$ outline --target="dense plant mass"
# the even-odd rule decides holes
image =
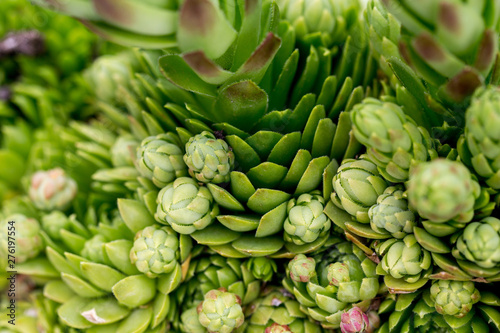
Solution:
[[[481,0],[126,0],[1,0],[0,7],[0,303],[2,310],[0,332],[179,333],[401,333],[477,333],[500,332],[500,70],[500,1]],[[8,277],[17,272],[14,295]],[[8,307],[15,300],[15,319]]]

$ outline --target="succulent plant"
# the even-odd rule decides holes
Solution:
[[[68,177],[62,169],[58,168],[46,171],[39,171],[33,174],[29,191],[30,197],[36,207],[43,210],[64,210],[69,207],[77,192],[77,184],[72,178]]]
[[[221,290],[212,290],[205,294],[203,302],[197,308],[199,322],[210,332],[231,333],[244,323],[244,315],[241,306],[241,300],[238,296],[223,289]]]
[[[461,318],[468,314],[472,308],[472,306],[480,300],[480,292],[476,288],[473,282],[452,281],[442,280],[438,280],[433,282],[430,290],[431,298],[435,303],[436,310],[441,314],[454,316],[458,318]]]
[[[338,207],[347,211],[350,215],[354,216],[357,221],[361,223],[370,223],[368,213],[369,208],[376,203],[378,198],[384,191],[388,185],[385,179],[381,177],[375,164],[367,159],[356,160],[351,159],[344,160],[333,179],[333,191],[331,197],[333,203]]]
[[[464,165],[460,163],[442,159],[438,159],[433,161],[421,164],[415,168],[410,178],[410,184],[408,190],[408,198],[411,206],[418,212],[421,217],[426,218],[436,223],[445,222],[452,220],[463,223],[469,222],[473,219],[475,199],[480,195],[480,186],[473,180],[469,171]]]
[[[14,270],[16,264],[25,262],[30,259],[36,257],[42,250],[44,245],[43,240],[40,234],[40,224],[36,219],[20,214],[14,214],[2,219],[0,225],[4,231],[0,240],[0,250],[5,258],[10,258],[14,263],[10,270]],[[2,267],[2,271],[6,269],[6,267]]]
[[[185,177],[180,177],[165,187],[159,192],[157,201],[158,205],[156,216],[157,220],[164,224],[168,224],[176,231],[183,234],[190,234],[197,230],[203,229],[212,223],[219,212],[218,204],[215,203],[211,193],[206,187],[199,186],[195,180]]]
[[[211,133],[205,131],[193,137],[186,143],[186,153],[184,156],[184,160],[189,169],[189,174],[197,180],[203,183],[212,183],[216,184],[230,181],[230,176],[234,163],[234,155],[230,148],[224,140],[218,139]]]
[[[144,176],[152,180],[157,187],[162,188],[176,179],[187,175],[187,169],[182,159],[183,152],[178,144],[178,139],[173,134],[161,134],[155,137],[149,137],[143,140],[140,147],[137,150],[137,163],[139,172]]]

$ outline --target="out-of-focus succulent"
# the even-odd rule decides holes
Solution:
[[[186,177],[180,177],[165,187],[159,192],[157,202],[158,206],[156,215],[156,219],[161,223],[170,225],[176,231],[183,234],[190,234],[197,230],[203,229],[213,222],[219,211],[217,203],[215,203],[211,193],[206,187],[198,185],[194,179]]]
[[[179,252],[179,242],[178,235],[169,227],[161,227],[154,225],[145,228],[136,234],[133,247],[130,251],[130,257],[131,263],[136,265],[137,269],[151,278],[156,277],[161,274],[166,274],[172,272],[179,264],[178,260],[180,255]]]
[[[478,89],[474,95],[470,106],[466,112],[465,139],[470,156],[462,150],[460,150],[462,158],[467,161],[469,160],[477,174],[485,181],[488,186],[498,190],[500,189],[500,135],[498,129],[500,126],[500,90],[496,87],[490,87],[483,89]]]
[[[132,75],[132,61],[133,61],[131,52],[124,52],[116,55],[106,55],[99,57],[85,73],[85,78],[92,86],[99,87],[95,91],[97,98],[105,102],[110,102],[115,100],[121,85],[127,85],[130,81]]]
[[[342,313],[340,326],[342,333],[362,333],[366,331],[369,325],[368,315],[358,307],[354,307]]]
[[[60,211],[53,211],[49,214],[45,215],[41,218],[41,224],[43,229],[52,239],[56,240],[60,240],[64,237],[60,235],[61,230],[69,230],[71,223],[66,215]]]
[[[458,318],[461,318],[471,311],[473,305],[479,301],[481,297],[480,293],[476,288],[474,282],[470,282],[442,280],[435,280],[430,289],[431,298],[435,304],[436,311],[441,314],[454,316]]]
[[[190,138],[185,147],[186,152],[184,156],[184,161],[189,169],[189,174],[200,182],[207,183],[215,183],[213,184],[228,182],[230,179],[230,173],[234,165],[234,154],[231,149],[224,140],[216,138],[214,134],[205,131]]]
[[[15,214],[7,217],[1,221],[0,226],[2,231],[0,239],[0,250],[3,256],[7,258],[9,254],[15,258],[15,263],[17,264],[25,262],[29,259],[36,257],[43,250],[43,241],[40,235],[40,224],[36,219],[20,214]],[[3,267],[0,269],[4,270],[7,268]],[[14,265],[10,270],[14,270]]]
[[[183,153],[179,145],[178,139],[171,133],[148,137],[141,142],[141,146],[137,150],[137,168],[142,175],[152,180],[157,187],[162,188],[176,179],[187,175],[187,168],[182,159]]]
[[[288,215],[284,222],[284,237],[285,241],[292,242],[298,245],[301,245],[315,241],[319,237],[321,237],[330,232],[331,220],[323,213],[324,207],[324,200],[319,191],[306,194],[302,194],[296,199],[292,199],[288,202],[287,211]]]
[[[375,164],[369,160],[365,159],[353,160],[355,159],[345,159],[333,179],[333,191],[331,197],[333,203],[338,207],[345,210],[351,215],[355,217],[358,222],[365,223],[370,223],[368,213],[369,208],[376,203],[378,198],[384,191],[387,187],[387,182],[380,175]]]
[[[113,145],[110,150],[111,156],[111,160],[114,167],[134,166],[135,161],[137,148],[140,144],[133,137],[129,136],[120,136]]]
[[[382,195],[379,196],[376,204],[369,209],[368,214],[369,215],[371,228],[376,231],[382,233],[389,233],[396,238],[403,238],[405,235],[413,232],[413,228],[416,224],[416,217],[413,211],[408,206],[408,202],[401,187],[397,186],[393,186],[387,188]]]
[[[31,179],[31,183],[29,191],[29,195],[35,206],[42,210],[63,210],[67,209],[76,195],[77,191],[77,184],[73,179],[66,175],[65,171],[59,168],[46,171],[39,171],[34,174]]]
[[[408,191],[408,198],[411,206],[423,217],[437,223],[446,222],[452,220],[463,223],[469,222],[473,219],[475,199],[480,195],[480,187],[478,183],[472,179],[469,170],[462,164],[458,162],[442,159],[436,160],[418,165],[413,171],[410,179]]]
[[[278,1],[283,18],[291,23],[296,31],[298,39],[306,45],[310,45],[330,47],[335,43],[339,43],[343,42],[347,35],[348,31],[357,20],[361,6],[358,0],[351,1],[325,0],[283,0]]]
[[[224,289],[219,290],[212,290],[205,294],[204,300],[198,307],[199,320],[202,325],[207,328],[208,332],[213,333],[231,333],[235,329],[242,325],[244,321],[244,316],[241,304],[241,299],[236,294],[228,292]]]
[[[266,328],[265,333],[292,333],[289,326],[287,325],[282,325],[275,323],[272,324],[272,325]]]
[[[385,102],[372,98],[367,98],[361,103],[356,105],[351,113],[351,117],[353,125],[353,132],[358,141],[367,147],[368,156],[376,164],[381,175],[388,181],[398,183],[408,180],[411,168],[416,164],[437,156],[430,136],[426,129],[422,127],[418,127],[413,119],[406,115],[401,107],[391,102]]]

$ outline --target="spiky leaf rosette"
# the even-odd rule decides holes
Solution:
[[[188,259],[192,247],[190,238],[177,234],[167,227],[161,227],[155,224],[154,218],[148,210],[144,194],[143,201],[121,199],[118,203],[120,214],[114,209],[106,210],[99,214],[89,206],[89,213],[85,218],[85,225],[70,216],[66,229],[60,230],[59,240],[42,231],[45,242],[48,246],[45,253],[48,261],[41,260],[37,266],[23,267],[23,271],[28,271],[36,276],[55,271],[57,278],[45,285],[43,295],[56,303],[58,317],[63,324],[75,329],[89,330],[101,327],[114,331],[137,329],[141,327],[160,331],[165,330],[168,324],[167,315],[174,310],[171,306],[171,293],[180,283],[182,279],[181,264]],[[138,234],[134,243],[134,233]],[[47,221],[44,226],[51,225]]]
[[[498,129],[500,125],[500,113],[498,105],[500,105],[500,92],[498,87],[491,87],[477,90],[473,97],[472,102],[466,113],[465,136],[464,149],[459,149],[460,155],[463,160],[469,163],[480,177],[485,180],[486,184],[496,190],[500,189],[500,138]]]
[[[287,276],[283,281],[283,285],[289,292],[293,293],[301,305],[301,310],[313,319],[319,321],[324,328],[340,328],[342,311],[352,305],[357,305],[367,309],[370,302],[377,294],[379,287],[378,278],[375,271],[376,265],[358,248],[347,241],[334,246],[331,250],[317,256],[315,261],[315,267],[304,272],[300,261],[290,261],[287,271]],[[309,278],[303,278],[305,273]]]
[[[426,1],[418,5],[407,0],[384,0],[383,2],[390,13],[394,15],[401,23],[404,29],[400,43],[400,53],[404,59],[424,81],[431,85],[433,89],[446,100],[459,103],[472,94],[476,88],[487,82],[498,54],[498,19],[500,11],[500,4],[493,2],[483,1],[479,2],[469,1],[450,2],[446,1]]]
[[[367,149],[368,156],[376,163],[379,171],[387,180],[396,183],[408,181],[411,168],[419,162],[426,161],[437,156],[430,136],[426,129],[418,126],[403,110],[400,106],[388,102],[384,103],[372,97],[355,106],[351,114],[354,135]]]
[[[443,333],[464,332],[476,332],[485,333],[499,330],[500,324],[498,306],[498,297],[492,293],[482,292],[482,300],[472,307],[471,311],[461,318],[450,315],[443,315],[437,312],[431,295],[430,288],[408,294],[389,295],[382,302],[378,310],[383,323],[377,333],[394,333],[399,332],[408,333],[412,332],[425,333],[430,333],[439,332]]]

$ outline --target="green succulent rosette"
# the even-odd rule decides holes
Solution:
[[[308,269],[307,273],[308,279],[293,278],[296,267],[291,266],[287,270],[287,276],[283,281],[283,286],[296,297],[300,304],[300,309],[312,319],[320,322],[321,326],[327,329],[340,327],[341,317],[344,309],[356,304],[361,307],[367,308],[371,300],[376,297],[379,287],[378,277],[376,273],[376,264],[369,259],[359,248],[347,241],[336,245],[329,250],[317,256],[314,271]]]
[[[161,223],[168,224],[176,231],[182,234],[190,234],[198,230],[202,230],[212,223],[219,212],[218,204],[214,202],[213,196],[207,188],[203,186],[199,186],[197,182],[191,178],[184,177],[180,177],[165,187],[158,193],[156,219]]]
[[[75,181],[67,175],[63,169],[58,168],[45,171],[39,171],[32,175],[29,191],[30,198],[34,204],[39,209],[48,211],[51,210],[64,210],[68,208],[77,193],[77,185]]]
[[[57,232],[48,229],[41,232],[47,246],[44,257],[38,258],[36,263],[28,267],[29,262],[19,269],[33,276],[48,276],[51,280],[44,285],[43,290],[44,296],[53,303],[54,310],[61,325],[79,331],[141,331],[162,332],[169,329],[169,314],[175,311],[172,293],[182,281],[182,265],[188,262],[192,248],[192,241],[190,237],[176,234],[168,227],[157,226],[149,206],[150,197],[154,203],[154,196],[145,194],[142,190],[138,200],[120,198],[117,203],[119,210],[103,204],[88,205],[88,210],[81,223],[72,214],[65,223],[68,227]],[[43,226],[55,229],[55,225],[46,222]],[[151,193],[156,194],[155,186],[150,183]],[[168,256],[174,252],[173,259]]]
[[[20,264],[38,256],[38,255],[43,249],[44,243],[40,233],[40,224],[35,218],[29,217],[22,214],[13,214],[1,220],[0,225],[3,231],[0,238],[0,251],[5,258],[14,258],[16,264]],[[6,266],[0,269],[5,270]]]
[[[470,312],[474,304],[478,302],[481,296],[479,291],[475,286],[474,282],[451,281],[445,280],[437,280],[432,282],[432,285],[430,289],[431,297],[435,304],[436,311],[441,314],[454,316],[458,318],[462,318]]]
[[[278,2],[281,12],[282,18],[288,21],[295,30],[299,41],[307,45],[312,45],[330,47],[334,44],[343,42],[347,35],[350,28],[356,23],[361,6],[358,1],[351,1],[315,0],[311,1],[301,0],[282,0]]]
[[[351,159],[347,159],[343,161],[332,181],[333,185],[333,191],[331,195],[332,202],[339,208],[343,209],[355,218],[359,223],[369,223],[370,221],[368,214],[368,210],[377,202],[377,198],[384,192],[388,185],[385,179],[379,174],[376,164],[367,159],[362,159],[357,160]]]
[[[500,190],[500,137],[497,129],[500,124],[500,113],[498,105],[500,105],[500,92],[497,87],[491,87],[478,89],[474,95],[470,106],[466,112],[465,134],[466,150],[463,149],[459,150],[461,158],[470,163],[477,174],[485,181],[487,185],[496,190]]]
[[[258,298],[245,308],[245,323],[235,332],[260,333],[283,333],[287,332],[302,333],[317,333],[322,332],[320,326],[308,319],[306,315],[300,309],[300,303],[296,300],[283,288],[271,287],[266,287]]]
[[[199,321],[201,325],[207,328],[208,332],[226,333],[230,333],[242,325],[244,321],[244,317],[243,310],[241,306],[241,300],[235,293],[227,292],[224,288],[217,290],[212,290],[206,293],[203,301],[197,308]]]
[[[405,114],[402,108],[396,104],[389,102],[385,102],[372,98],[368,98],[353,108],[351,115],[353,126],[353,132],[357,140],[367,147],[367,153],[371,160],[376,164],[381,175],[387,180],[394,183],[407,182],[412,167],[420,162],[424,162],[432,158],[437,157],[437,153],[433,150],[433,144],[430,136],[426,129],[418,126],[409,116]]]
[[[185,147],[186,152],[184,156],[184,161],[189,169],[189,174],[198,181],[204,183],[211,183],[216,184],[230,181],[230,173],[234,166],[234,154],[231,149],[225,141],[221,139],[217,139],[214,134],[205,131],[190,138]]]
[[[157,187],[162,188],[176,179],[187,175],[187,169],[182,159],[183,152],[179,145],[180,143],[174,134],[170,133],[148,137],[141,142],[141,146],[137,150],[137,169],[142,175],[152,180]]]
[[[131,263],[135,265],[140,272],[151,278],[154,278],[161,274],[166,274],[171,273],[174,269],[178,268],[180,255],[179,248],[179,239],[177,234],[169,227],[161,227],[154,225],[145,228],[137,233],[134,240],[134,244],[130,252],[130,257]]]
[[[270,281],[278,269],[276,262],[272,259],[264,257],[255,257],[251,258],[246,262],[247,268],[253,275],[256,279],[261,280],[265,282]]]
[[[384,234],[391,234],[391,236],[399,239],[403,238],[408,234],[413,233],[413,228],[416,224],[417,217],[416,217],[414,212],[408,207],[408,203],[403,188],[400,186],[391,186],[386,189],[383,194],[378,197],[377,203],[370,208],[368,212],[371,228],[377,232]]]
[[[418,243],[416,238],[412,233],[400,240],[396,239],[389,239],[377,245],[376,248],[377,254],[381,256],[381,260],[377,268],[377,273],[385,276],[384,280],[388,288],[396,290],[399,288],[405,288],[411,290],[415,290],[423,286],[428,280],[428,278],[432,271],[433,265],[432,257],[430,252],[426,250]]]
[[[478,222],[470,222],[457,237],[453,238],[455,245],[452,251],[453,256],[458,259],[458,264],[467,272],[473,276],[482,277],[491,277],[499,274],[500,256],[500,220],[494,217],[488,217]]]
[[[430,333],[439,332],[443,333],[466,332],[472,332],[485,333],[499,330],[500,326],[498,306],[498,296],[489,292],[481,292],[481,300],[473,306],[471,310],[465,316],[458,318],[452,315],[443,315],[436,311],[435,303],[431,295],[431,288],[427,288],[415,292],[403,294],[390,294],[382,301],[379,307],[378,312],[382,320],[382,326],[375,332],[380,333],[394,333],[398,332],[407,333],[413,332],[424,333]],[[444,281],[445,284],[458,282],[456,281]],[[460,297],[449,295],[453,298]]]
[[[204,295],[212,290],[222,288],[238,296],[241,300],[243,308],[257,299],[260,293],[262,281],[255,278],[251,271],[247,268],[249,261],[244,262],[234,258],[226,258],[216,254],[204,253],[197,251],[192,251],[192,259],[185,273],[184,281],[174,293],[174,298],[179,310],[172,322],[176,330],[183,332],[203,333],[207,331],[200,323],[198,319],[197,307],[204,299]]]
[[[470,172],[464,165],[458,162],[442,159],[438,159],[430,162],[420,164],[414,169],[410,178],[408,190],[408,197],[411,207],[415,209],[421,217],[428,219],[432,222],[437,223],[447,222],[452,220],[461,223],[466,223],[472,220],[474,213],[474,207],[476,199],[480,194],[480,187],[478,183],[472,179]]]
[[[284,240],[288,242],[292,242],[298,245],[314,242],[317,239],[329,233],[331,225],[330,219],[323,213],[324,207],[324,200],[319,191],[318,191],[300,195],[297,199],[292,199],[288,202],[287,209],[287,217],[284,222]]]

